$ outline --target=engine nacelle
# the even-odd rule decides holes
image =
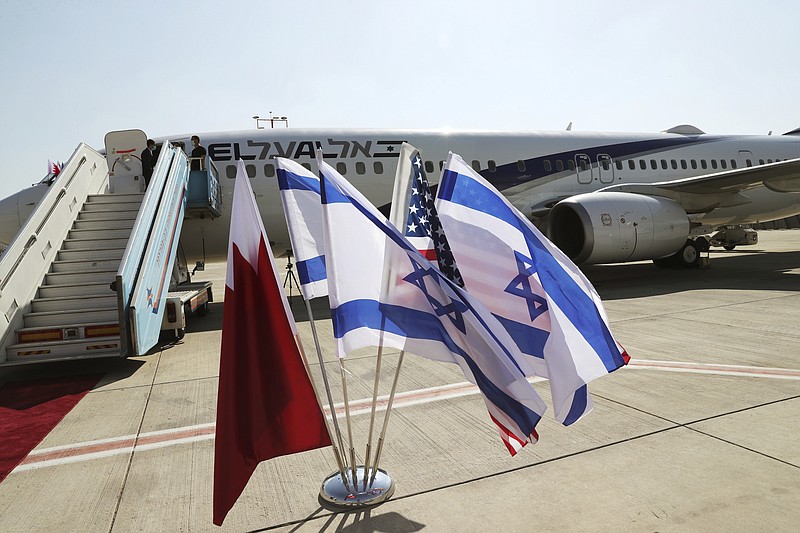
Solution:
[[[550,210],[548,225],[548,238],[576,263],[600,263],[621,262],[660,258],[677,252],[686,242],[689,232],[689,221],[686,213],[677,201],[666,198],[619,192],[600,192],[576,195],[560,202]]]

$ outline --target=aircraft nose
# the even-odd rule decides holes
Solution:
[[[9,244],[14,237],[21,226],[18,206],[20,193],[16,193],[0,201],[0,244]]]

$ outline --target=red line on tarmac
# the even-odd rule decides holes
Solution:
[[[39,463],[52,462],[40,466],[49,466],[54,464],[91,459],[93,454],[113,455],[115,451],[122,453],[136,448],[161,444],[167,446],[191,439],[202,440],[213,438],[216,424],[210,423],[191,427],[186,427],[141,434],[137,437],[129,436],[55,447],[32,452],[19,466],[32,465],[28,468],[36,468]],[[800,379],[800,370],[773,368],[750,367],[734,365],[710,364],[664,361],[630,360],[628,367],[666,371],[680,371],[727,375],[736,374],[758,377]],[[404,407],[451,398],[461,397],[478,393],[477,387],[470,383],[465,382],[397,393],[394,402],[394,407]],[[372,403],[371,397],[350,401],[351,415],[369,413]],[[388,396],[380,396],[377,401],[376,411],[384,411],[388,403]],[[338,416],[344,412],[344,404],[336,404],[334,408]],[[328,415],[330,410],[325,406],[324,410]],[[532,382],[542,378],[531,378]]]

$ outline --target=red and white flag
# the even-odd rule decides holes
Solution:
[[[295,340],[296,326],[280,283],[268,240],[243,163],[240,161],[235,183],[228,254],[218,396],[214,467],[213,522],[219,526],[242,492],[259,462],[276,457],[331,445],[325,421]]]

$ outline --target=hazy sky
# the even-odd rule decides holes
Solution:
[[[659,131],[681,123],[691,123],[710,133],[782,133],[800,126],[800,42],[797,37],[800,3],[792,1],[492,1],[267,1],[221,1],[119,2],[80,0],[8,0],[0,10],[0,120],[0,199],[43,178],[48,158],[66,161],[80,141],[100,150],[106,131],[139,127],[150,136],[254,128],[253,115],[287,115],[290,127],[340,127],[523,130],[563,130],[570,121],[580,131]]]

